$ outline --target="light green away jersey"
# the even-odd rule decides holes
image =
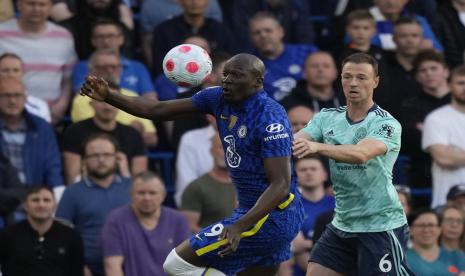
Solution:
[[[368,113],[367,117],[361,122],[351,122],[347,116],[346,107],[323,109],[311,120],[303,130],[310,135],[313,141],[336,145],[355,144],[365,138],[375,139],[384,143],[387,147],[387,151],[384,155],[376,157],[363,164],[351,164],[340,162],[330,159],[330,171],[336,197],[336,203],[335,216],[332,222],[335,227],[345,232],[379,232],[393,229],[402,226],[407,223],[403,210],[396,191],[392,183],[392,170],[400,149],[401,137],[401,126],[397,120],[388,113],[375,105]]]

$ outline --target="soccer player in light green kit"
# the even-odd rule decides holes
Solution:
[[[347,102],[347,106],[322,110],[300,131],[296,134],[293,146],[294,155],[299,158],[312,153],[317,153],[330,158],[331,177],[336,197],[335,217],[312,250],[306,275],[318,276],[335,275],[414,275],[407,267],[404,254],[409,232],[406,218],[394,186],[392,184],[392,169],[400,150],[401,138],[401,127],[398,121],[387,112],[376,105],[373,100],[373,93],[379,82],[378,67],[377,61],[369,55],[362,53],[357,53],[346,58],[342,64],[342,85]]]

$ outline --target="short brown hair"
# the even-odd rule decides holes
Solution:
[[[351,63],[360,64],[368,64],[372,66],[376,78],[379,74],[378,67],[378,63],[376,59],[370,55],[365,53],[356,53],[351,55],[350,55],[343,60],[341,68],[343,68],[345,64],[351,62]]]
[[[374,26],[376,23],[375,19],[372,15],[368,10],[364,9],[357,9],[352,11],[347,15],[346,22],[346,26],[350,24],[354,21],[361,20],[365,20],[370,21]]]
[[[465,76],[465,65],[461,65],[456,67],[451,71],[451,77],[450,75],[451,80],[454,76]]]
[[[424,49],[426,50],[421,50],[417,55],[413,61],[413,67],[416,72],[421,65],[421,64],[428,61],[433,61],[441,64],[446,68],[448,68],[448,66],[443,55],[435,50],[431,49]]]

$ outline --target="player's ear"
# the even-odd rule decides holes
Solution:
[[[258,77],[256,77],[255,82],[255,87],[258,89],[264,88],[263,87],[264,78],[260,76]]]

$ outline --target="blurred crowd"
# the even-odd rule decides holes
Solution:
[[[411,241],[406,260],[417,275],[465,275],[465,64],[465,0],[77,0],[0,0],[0,229],[0,275],[158,275],[163,275],[162,263],[169,252],[192,233],[230,214],[236,205],[236,199],[213,116],[182,116],[171,122],[157,123],[121,111],[108,104],[79,95],[80,87],[89,74],[101,77],[122,94],[164,100],[190,97],[202,88],[220,85],[224,63],[233,55],[242,52],[254,54],[264,61],[266,68],[264,88],[268,95],[283,105],[295,132],[303,128],[320,109],[346,105],[339,74],[341,61],[351,53],[366,52],[379,61],[380,83],[374,94],[375,103],[393,115],[402,125],[402,148],[393,173],[393,180],[409,220]],[[335,203],[326,160],[315,155],[296,161],[295,167],[307,216],[300,232],[292,244],[293,259],[281,265],[280,275],[304,275],[310,250],[333,214]],[[173,47],[184,42],[197,45],[210,52],[214,70],[199,88],[178,87],[165,77],[162,70],[163,57]]]

